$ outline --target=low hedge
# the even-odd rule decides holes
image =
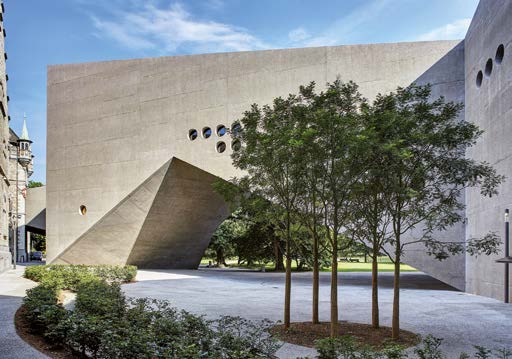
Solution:
[[[28,291],[24,301],[27,317],[34,325],[34,331],[44,336],[50,341],[68,347],[79,357],[130,359],[157,358],[196,359],[202,358],[235,359],[249,359],[272,358],[281,345],[267,333],[273,323],[266,321],[255,323],[236,317],[222,317],[218,320],[211,321],[199,316],[172,307],[169,302],[150,299],[127,299],[120,288],[120,282],[136,277],[129,267],[113,269],[107,266],[96,267],[55,265],[51,266],[28,267],[25,277],[40,281],[39,286]],[[75,290],[77,294],[74,310],[66,310],[58,301],[59,291],[63,288]]]
[[[130,282],[135,279],[137,271],[137,267],[129,265],[125,266],[101,265],[90,266],[84,265],[63,265],[58,264],[54,265],[30,266],[25,269],[25,278],[38,282],[48,284],[60,289],[77,290],[79,283],[90,281],[98,278],[110,282]]]

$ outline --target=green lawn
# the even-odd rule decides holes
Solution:
[[[357,257],[361,262],[338,262],[338,272],[371,272],[371,262],[364,263],[364,257]],[[380,257],[379,260],[379,272],[392,272],[394,269],[393,265],[390,260],[386,257]],[[406,264],[401,264],[401,272],[414,272],[418,270]],[[234,259],[227,260],[228,265],[233,267],[237,267],[237,261],[238,260]],[[274,263],[269,263],[265,265],[266,271],[271,271],[274,267]],[[201,265],[207,265],[210,260],[202,258]],[[254,265],[249,268],[253,269],[260,269],[262,265]],[[292,270],[296,270],[296,263],[292,261]],[[328,272],[330,271],[330,268],[322,268],[321,271]],[[246,265],[239,266],[243,268],[248,268]]]

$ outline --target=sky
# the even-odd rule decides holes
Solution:
[[[350,44],[463,39],[479,0],[233,0],[181,0],[4,0],[5,9],[4,22],[7,35],[6,42],[8,83],[10,126],[20,134],[24,113],[26,113],[28,130],[32,141],[35,158],[33,180],[46,182],[46,71],[48,65],[121,59],[219,52]]]

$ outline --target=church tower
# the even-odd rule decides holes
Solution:
[[[27,177],[30,177],[33,171],[32,168],[32,157],[31,144],[32,142],[29,137],[27,128],[26,123],[26,116],[24,116],[22,132],[18,140],[19,152],[18,160],[21,166],[27,170]]]

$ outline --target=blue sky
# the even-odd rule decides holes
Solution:
[[[34,142],[35,166],[33,180],[45,181],[46,143],[46,65],[169,55],[295,47],[428,40],[455,39],[463,38],[479,0],[281,0],[215,0],[193,1],[145,0],[5,0],[6,50],[8,54],[7,71],[9,75],[8,91],[10,98],[9,109],[12,127],[20,133],[23,113],[27,113],[29,133]]]

